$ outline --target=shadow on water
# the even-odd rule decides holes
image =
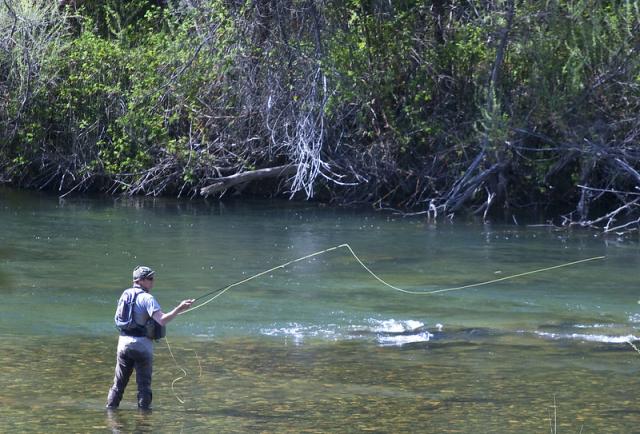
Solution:
[[[11,286],[11,281],[9,273],[7,269],[7,265],[6,264],[11,256],[10,250],[6,248],[0,247],[0,290],[5,290]]]
[[[131,433],[133,434],[154,432],[154,428],[158,429],[160,427],[154,427],[152,411],[140,411],[106,410],[106,427],[114,434],[120,434]]]

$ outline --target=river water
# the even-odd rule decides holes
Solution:
[[[453,223],[430,224],[424,219],[279,201],[209,202],[166,199],[74,198],[63,201],[51,196],[1,189],[0,194],[0,363],[0,432],[432,432],[436,433],[541,432],[624,433],[640,432],[639,374],[640,354],[630,345],[640,334],[639,276],[640,248],[637,238],[600,237],[592,232],[566,232],[547,227]],[[233,288],[205,306],[177,317],[168,327],[167,339],[156,343],[154,370],[154,412],[140,414],[135,408],[135,381],[131,382],[119,411],[108,413],[103,408],[113,374],[117,337],[112,318],[117,298],[130,281],[131,270],[140,263],[158,270],[154,293],[166,312],[182,299],[196,297],[291,260],[347,242],[370,269],[390,284],[417,292],[485,281],[604,254],[607,258],[478,287],[432,295],[409,295],[378,283],[343,247],[299,262]]]

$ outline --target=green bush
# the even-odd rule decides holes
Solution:
[[[56,187],[62,191],[84,188],[151,194],[195,193],[212,178],[258,168],[294,163],[300,170],[288,182],[259,185],[256,190],[269,195],[272,189],[311,196],[317,183],[327,198],[405,208],[430,206],[443,210],[463,204],[479,213],[488,210],[491,200],[507,207],[536,202],[576,203],[581,193],[576,184],[632,187],[637,161],[629,148],[638,132],[637,112],[640,108],[640,57],[636,55],[640,14],[637,2],[599,2],[595,0],[517,2],[510,0],[456,2],[403,0],[399,2],[267,0],[250,1],[198,0],[168,3],[164,8],[149,0],[87,2],[78,9],[61,9],[48,0],[0,2],[0,164],[3,177],[23,186]]]

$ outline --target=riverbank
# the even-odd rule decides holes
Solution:
[[[439,218],[466,213],[482,218],[555,208],[554,223],[598,228],[606,231],[637,230],[640,214],[637,196],[639,157],[637,152],[640,58],[637,54],[640,12],[632,1],[605,5],[595,0],[463,3],[446,1],[369,4],[333,1],[292,4],[285,2],[226,3],[221,1],[156,2],[147,0],[91,2],[66,0],[61,2],[18,0],[0,4],[0,71],[0,138],[0,178],[15,186],[49,190],[63,196],[91,190],[111,194],[193,197],[204,195],[314,198],[327,202],[424,213]],[[244,176],[259,181],[233,184]]]

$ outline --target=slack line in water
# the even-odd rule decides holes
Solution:
[[[472,288],[486,285],[525,276],[557,269],[591,261],[605,259],[605,256],[598,256],[534,270],[499,278],[477,283],[454,287],[425,291],[407,290],[388,283],[374,273],[370,268],[366,266],[349,245],[345,243],[292,260],[254,275],[213,291],[211,291],[199,297],[195,298],[196,301],[209,297],[207,300],[198,305],[180,313],[182,315],[202,307],[219,297],[232,288],[240,285],[279,269],[282,269],[292,264],[342,248],[346,248],[359,264],[363,268],[374,278],[383,285],[398,292],[414,295],[429,295]]]

